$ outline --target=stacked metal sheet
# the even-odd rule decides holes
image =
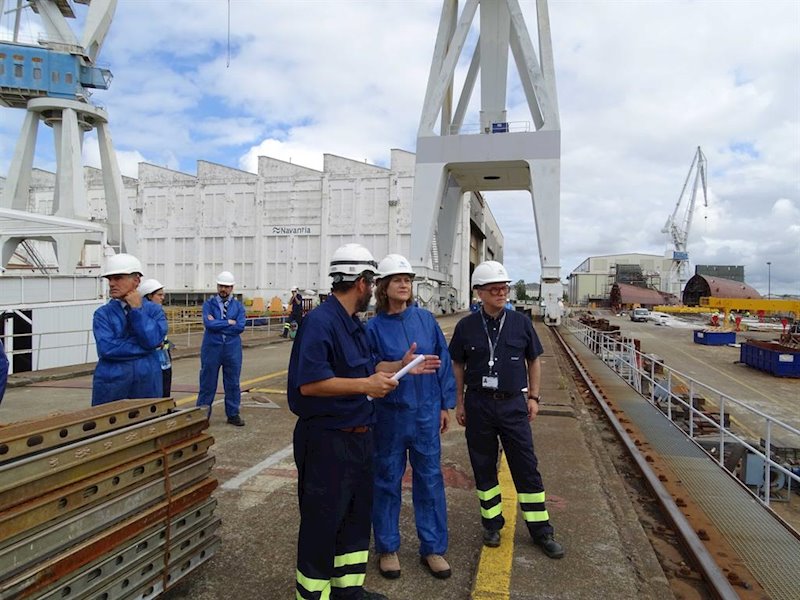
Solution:
[[[82,600],[148,600],[155,598],[216,553],[220,541],[216,534],[220,521],[213,514],[216,502],[210,495],[218,484],[211,474],[214,459],[207,452],[214,439],[202,431],[208,426],[205,411],[197,408],[178,410],[171,399],[122,400],[84,411],[0,427],[0,600],[31,598]]]

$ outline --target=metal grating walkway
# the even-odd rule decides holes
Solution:
[[[568,334],[565,339],[601,388],[639,429],[654,450],[660,454],[680,479],[692,498],[721,532],[773,600],[797,600],[800,595],[800,540],[779,523],[761,503],[732,479],[729,474],[643,397],[637,393],[574,336]]]

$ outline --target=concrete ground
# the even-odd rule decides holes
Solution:
[[[566,548],[566,558],[554,562],[530,543],[520,517],[505,528],[502,548],[482,551],[479,512],[462,429],[454,421],[451,430],[443,436],[442,463],[447,489],[450,544],[447,556],[454,570],[451,580],[434,580],[418,562],[410,489],[406,489],[401,519],[403,542],[400,552],[403,576],[394,582],[381,578],[371,556],[366,587],[386,594],[392,600],[494,599],[665,598],[673,597],[608,454],[618,452],[598,435],[591,417],[562,367],[544,327],[539,331],[545,345],[543,395],[546,401],[532,428],[548,495],[548,507],[558,538]],[[216,405],[209,431],[215,437],[216,475],[222,485],[215,494],[223,523],[220,533],[223,543],[218,554],[165,596],[168,600],[269,599],[294,599],[295,548],[298,523],[295,468],[290,446],[295,417],[288,411],[285,392],[287,363],[291,344],[274,334],[250,341],[244,355],[242,414],[248,425],[242,429],[226,425],[221,405]],[[9,389],[0,408],[0,423],[88,407],[90,392],[90,376],[83,375],[42,386],[28,385]],[[194,404],[192,389],[197,383],[199,358],[189,355],[174,362],[174,385],[188,391],[175,394],[178,405]],[[445,317],[440,322],[448,338],[458,317]]]

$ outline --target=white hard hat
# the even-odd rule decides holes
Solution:
[[[139,284],[138,290],[141,296],[146,296],[164,287],[158,280],[154,279],[146,279]]]
[[[485,261],[476,266],[472,276],[472,288],[494,283],[510,283],[511,279],[508,274],[504,266],[500,263],[496,261]]]
[[[298,291],[299,288],[295,285],[293,287],[292,285],[291,291],[293,292]]]
[[[352,243],[348,243],[338,248],[333,254],[330,264],[329,276],[338,276],[339,281],[355,281],[364,271],[369,271],[375,274],[378,272],[377,265],[370,251],[360,244]]]
[[[142,267],[140,261],[134,256],[129,254],[119,253],[108,257],[106,261],[106,267],[101,276],[106,277],[114,275],[131,274],[137,274],[142,275]]]
[[[389,277],[393,275],[404,274],[410,275],[413,278],[415,274],[409,262],[404,256],[397,254],[389,254],[382,259],[378,265],[379,277]]]
[[[218,274],[216,281],[218,285],[228,286],[232,286],[236,283],[233,274],[228,271],[223,271]]]

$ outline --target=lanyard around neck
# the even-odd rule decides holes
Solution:
[[[487,365],[492,369],[495,363],[494,359],[495,352],[505,320],[506,314],[504,309],[500,322],[496,338],[493,344],[487,328],[486,317],[483,313],[481,314],[483,326],[488,340],[490,351],[490,357]]]

